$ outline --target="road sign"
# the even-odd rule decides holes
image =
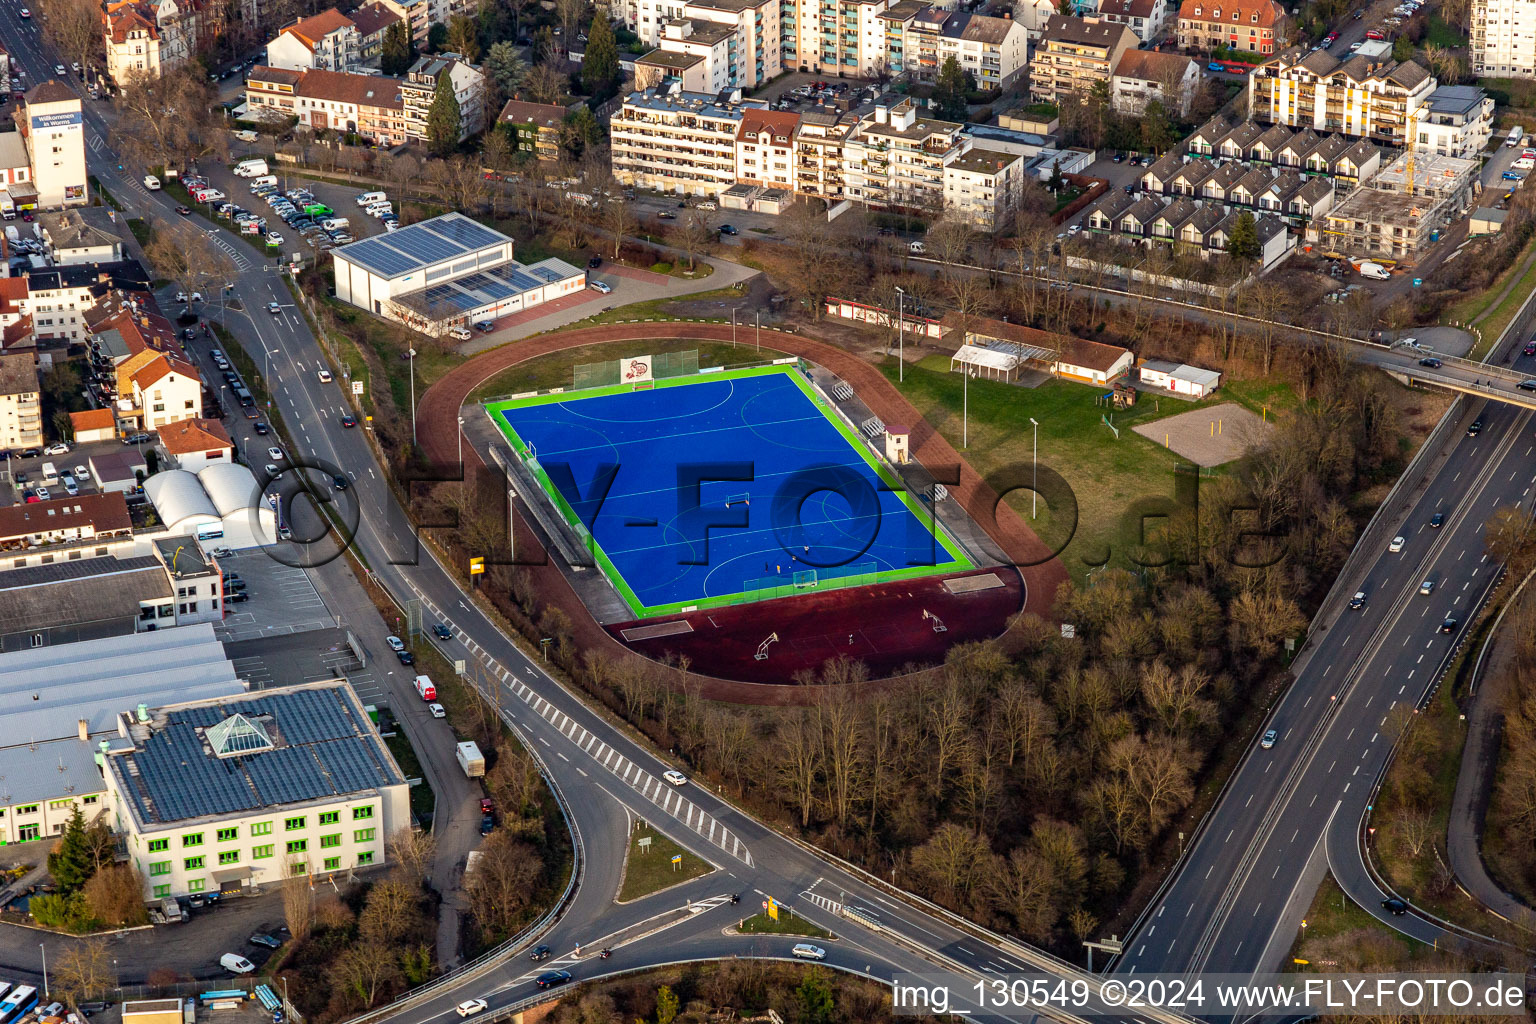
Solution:
[[[484,557],[477,556],[470,559],[469,573],[471,576],[480,575],[485,572],[485,562]]]
[[[453,664],[454,670],[456,675],[462,677],[465,673],[467,665],[465,659],[456,659]]]
[[[1062,623],[1060,629],[1062,639],[1075,639],[1075,624],[1066,623]]]
[[[647,851],[651,845],[652,841],[652,837],[643,837],[637,840],[637,845],[641,851]]]
[[[776,922],[779,918],[779,906],[776,901],[770,897],[767,908],[769,917]]]
[[[354,395],[364,395],[364,383],[360,380],[354,380],[352,383],[352,391]]]

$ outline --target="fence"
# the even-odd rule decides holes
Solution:
[[[627,379],[626,372],[638,369],[638,376],[647,379],[660,379],[694,375],[699,372],[697,349],[628,357],[595,363],[577,364],[573,369],[572,391],[616,385]],[[650,373],[647,378],[646,364]]]
[[[789,579],[784,575],[774,575],[744,580],[743,592],[735,597],[731,603],[741,604],[806,593],[853,588],[880,582],[878,563],[868,562],[848,567],[852,572],[836,576],[825,576],[816,570],[790,570],[794,563],[785,566]]]

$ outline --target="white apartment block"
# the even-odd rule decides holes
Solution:
[[[1255,69],[1249,76],[1249,114],[1255,121],[1360,137],[1400,147],[1406,142],[1406,126],[1409,119],[1423,120],[1427,101],[1438,85],[1434,78],[1414,61],[1398,63],[1358,56],[1342,63],[1322,50],[1308,54],[1295,46]]]
[[[736,33],[732,27],[714,22],[681,19],[666,23],[659,52],[692,59],[688,67],[679,77],[683,82],[685,89],[697,82],[694,91],[718,93],[736,84],[731,79],[733,71],[731,56]]]
[[[479,4],[471,0],[379,0],[382,5],[407,23],[408,30],[419,52],[426,47],[429,31],[433,24],[447,25],[454,15],[473,17],[479,10]]]
[[[1470,58],[1473,72],[1480,76],[1522,78],[1536,77],[1536,5],[1526,0],[1471,0]]]
[[[347,71],[361,62],[362,38],[353,22],[334,8],[301,20],[283,29],[266,47],[266,66],[292,70],[320,69],[334,71]]]
[[[1495,108],[1495,102],[1483,89],[1473,86],[1441,86],[1431,93],[1415,122],[1416,147],[1441,155],[1475,160],[1486,148],[1492,136]]]
[[[485,79],[480,68],[464,61],[458,54],[446,52],[419,58],[400,82],[399,92],[402,100],[406,134],[412,139],[427,139],[426,125],[439,79],[446,75],[450,81],[460,108],[460,141],[480,132],[485,125]]]
[[[40,446],[43,441],[39,381],[34,354],[30,351],[0,354],[0,445],[9,450]]]
[[[408,788],[400,771],[347,682],[334,680],[162,707],[120,714],[116,738],[101,740],[98,758],[105,777],[114,828],[124,836],[129,858],[145,879],[146,898],[159,899],[186,894],[229,892],[278,883],[292,875],[339,875],[384,863],[387,837],[409,824]]]
[[[662,94],[652,91],[630,94],[610,122],[610,146],[613,175],[620,183],[680,194],[713,197],[736,183],[738,133],[745,110],[767,108],[764,102],[722,103],[712,95],[672,90]]]
[[[782,38],[779,0],[625,0],[613,10],[648,45],[670,52],[705,57],[711,65],[706,74],[714,89],[756,87],[784,71],[781,48]]]
[[[25,117],[17,119],[29,153],[33,184],[37,191],[37,206],[43,208],[86,204],[88,200],[82,101],[71,89],[59,82],[50,79],[33,88],[25,96]]]
[[[944,208],[946,217],[963,221],[978,231],[989,233],[1006,226],[1022,198],[1026,177],[1023,158],[1017,154],[974,146],[943,165]]]
[[[952,55],[963,71],[971,71],[978,88],[984,90],[1011,87],[1027,67],[1028,48],[1025,28],[1014,20],[980,15],[955,13],[948,16],[938,39],[938,58],[940,70]]]
[[[795,156],[796,136],[800,123],[800,115],[782,111],[750,110],[743,113],[737,135],[736,183],[795,190]]]
[[[886,26],[881,16],[891,5],[891,0],[794,0],[785,5],[787,22],[784,27],[785,37],[783,61],[785,68],[826,75],[842,75],[852,77],[873,77],[887,70]]]
[[[917,209],[938,206],[944,201],[944,165],[970,148],[970,137],[964,134],[960,124],[918,117],[913,101],[904,98],[892,105],[876,104],[873,118],[850,135],[843,149],[843,172],[846,198],[866,205]]]

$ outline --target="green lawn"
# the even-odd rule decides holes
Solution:
[[[755,915],[740,922],[737,930],[743,933],[793,935],[827,939],[834,937],[831,933],[794,914],[789,908],[780,906],[778,921],[770,918],[766,911],[761,911]]]
[[[1422,42],[1427,45],[1431,44],[1450,49],[1466,45],[1468,39],[1460,30],[1453,27],[1443,19],[1440,12],[1436,11],[1429,14],[1426,33]]]
[[[713,866],[647,826],[643,826],[632,831],[628,839],[628,850],[623,881],[617,898],[619,903],[627,903],[667,888],[702,876],[715,870]],[[643,839],[650,839],[649,847],[642,850],[639,843]],[[679,856],[682,862],[674,865],[673,858]]]
[[[435,794],[425,776],[418,758],[402,729],[397,727],[395,735],[386,739],[386,744],[406,778],[417,778],[422,781],[409,789],[411,809],[416,818],[429,828],[435,809]]]
[[[1032,525],[1045,542],[1060,550],[1069,572],[1080,582],[1087,567],[1109,558],[1112,564],[1130,566],[1125,554],[1141,520],[1126,514],[1134,502],[1152,497],[1174,497],[1174,467],[1188,462],[1128,428],[1198,407],[1193,403],[1143,396],[1134,408],[1115,412],[1096,404],[1100,388],[1055,379],[1033,389],[975,379],[968,385],[969,449],[962,447],[962,375],[949,372],[949,357],[936,354],[905,370],[905,383],[897,385],[918,410],[983,476],[1013,465],[1028,473],[1033,445],[1032,417],[1039,422],[1039,467],[1058,472],[1076,497],[1076,521],[1068,504],[1052,509],[1042,496]],[[1031,493],[1020,490],[1006,499],[1028,521],[1031,515]],[[894,384],[898,373],[895,360],[887,359],[881,369]],[[1107,413],[1120,433],[1118,440],[1100,418]],[[1212,405],[1232,397],[1219,392]]]
[[[573,366],[615,359],[635,354],[636,342],[618,342],[589,345],[536,357],[493,376],[470,394],[469,401],[475,403],[500,396],[572,386]],[[698,363],[700,367],[728,366],[762,362],[781,357],[783,353],[765,348],[760,353],[751,346],[691,339],[656,339],[645,343],[646,352],[651,355],[695,349],[699,352]]]
[[[1281,970],[1328,971],[1338,969],[1317,961],[1315,944],[1339,935],[1359,931],[1369,931],[1379,934],[1384,941],[1395,942],[1402,946],[1405,961],[1409,953],[1422,945],[1383,925],[1357,904],[1345,896],[1332,877],[1327,875],[1318,889],[1304,919],[1306,926],[1297,937]],[[1294,957],[1314,961],[1309,965],[1295,965]]]

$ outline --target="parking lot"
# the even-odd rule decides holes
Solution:
[[[123,447],[119,440],[72,445],[67,454],[20,457],[19,453],[9,453],[0,463],[0,504],[8,505],[30,500],[54,499],[71,496],[63,478],[67,474],[72,481],[78,494],[98,493],[96,482],[89,471],[89,457],[94,454],[105,454],[122,451]],[[53,465],[56,476],[52,482],[45,481],[43,467],[46,463]]]
[[[222,556],[218,560],[221,570],[239,577],[246,585],[247,601],[227,604],[225,619],[215,627],[219,637],[227,642],[309,631],[334,626],[334,621],[304,568],[287,566],[275,560],[263,549],[257,548]]]

